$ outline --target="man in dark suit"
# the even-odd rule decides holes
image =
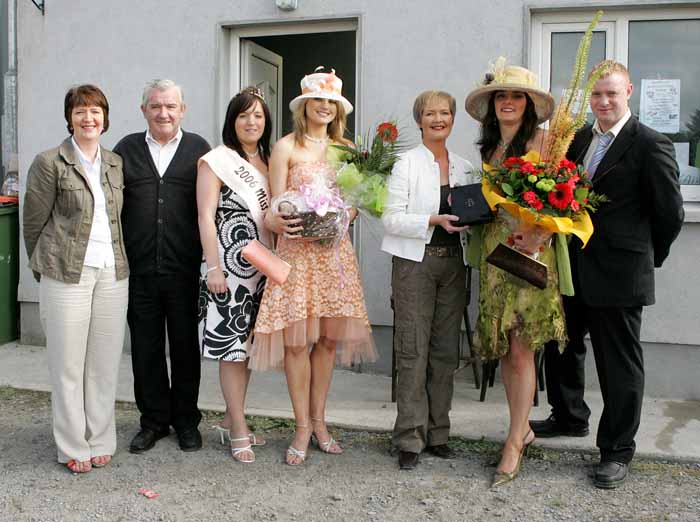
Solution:
[[[200,449],[203,441],[197,427],[202,417],[197,407],[200,379],[200,353],[198,344],[197,319],[198,281],[202,252],[199,239],[195,190],[198,159],[210,150],[208,143],[198,135],[182,131],[179,125],[186,110],[180,87],[170,80],[155,80],[147,85],[144,91],[141,109],[148,125],[147,131],[125,136],[113,150],[122,156],[124,165],[124,203],[121,217],[126,249],[130,267],[128,322],[130,329],[135,398],[141,414],[140,429],[130,444],[131,453],[142,453],[152,448],[157,440],[168,435],[170,425],[176,430],[180,447],[184,452]],[[171,373],[169,378],[165,350],[166,328],[169,348]]]
[[[643,306],[654,304],[654,269],[661,266],[682,226],[684,214],[673,145],[669,139],[639,122],[630,112],[628,102],[633,88],[626,68],[618,62],[606,61],[595,67],[608,67],[593,88],[590,105],[596,119],[593,126],[586,126],[576,134],[567,155],[570,160],[584,165],[592,176],[594,190],[610,199],[591,215],[595,231],[585,249],[575,237],[570,244],[570,257],[576,296],[564,297],[569,343],[561,355],[555,346],[546,346],[545,361],[548,400],[552,408],[552,415],[544,421],[530,421],[531,426],[538,437],[571,436],[587,436],[590,411],[584,400],[584,362],[586,351],[584,336],[590,334],[604,406],[597,435],[601,458],[594,480],[595,486],[606,489],[616,488],[624,481],[635,450],[634,438],[639,427],[644,389],[644,370],[640,331]]]

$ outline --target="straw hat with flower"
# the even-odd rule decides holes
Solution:
[[[497,91],[514,91],[525,92],[533,101],[539,124],[550,118],[554,109],[554,101],[550,93],[539,88],[537,75],[525,68],[519,66],[507,65],[505,57],[499,57],[491,66],[490,71],[485,74],[483,84],[473,90],[467,97],[465,104],[466,111],[474,118],[479,121],[483,121],[487,114],[489,101],[491,94]]]

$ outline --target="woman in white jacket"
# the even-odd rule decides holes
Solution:
[[[470,163],[447,149],[446,143],[453,126],[456,106],[455,99],[447,93],[439,91],[425,91],[414,101],[413,115],[422,135],[422,143],[403,154],[394,167],[388,183],[389,192],[382,220],[386,230],[381,249],[392,255],[392,290],[394,306],[395,336],[394,347],[398,372],[397,407],[398,411],[393,433],[393,445],[399,452],[400,469],[412,469],[417,465],[420,454],[424,449],[442,458],[454,458],[454,452],[447,445],[450,425],[449,414],[453,392],[453,372],[457,368],[459,335],[465,302],[466,272],[464,257],[467,227],[457,227],[452,224],[459,219],[450,212],[449,195],[450,187],[478,182]]]

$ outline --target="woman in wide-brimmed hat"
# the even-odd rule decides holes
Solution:
[[[255,328],[255,337],[249,365],[254,370],[284,367],[296,422],[295,436],[286,453],[285,462],[290,465],[300,465],[305,461],[308,444],[312,434],[319,449],[328,454],[340,454],[343,450],[328,432],[325,420],[326,401],[336,360],[345,365],[376,359],[356,257],[346,231],[342,230],[342,237],[332,242],[306,241],[299,235],[303,227],[298,219],[271,221],[269,210],[265,225],[279,237],[277,254],[292,266],[288,279],[282,283],[267,282]],[[334,143],[351,144],[343,138],[347,115],[353,107],[342,94],[342,81],[335,74],[318,71],[301,79],[302,93],[290,102],[295,131],[275,143],[270,162],[270,188],[273,199],[287,192],[297,193],[318,183],[335,188],[335,170],[326,159],[328,147]]]
[[[481,229],[481,246],[478,264],[480,273],[479,317],[477,321],[477,349],[484,359],[501,359],[501,371],[510,413],[510,427],[492,485],[497,486],[513,480],[519,472],[524,451],[536,438],[528,425],[528,417],[535,390],[534,352],[550,340],[565,342],[566,336],[554,248],[542,245],[543,235],[508,222],[508,216],[501,210],[494,221]],[[482,161],[491,164],[499,163],[509,157],[522,155],[533,150],[542,151],[546,133],[537,126],[551,117],[554,105],[551,95],[538,87],[536,75],[523,67],[508,66],[501,57],[486,75],[484,83],[470,93],[465,102],[467,113],[482,123],[479,144]],[[510,238],[525,253],[539,252],[539,260],[548,266],[547,288],[541,290],[524,282],[520,284],[514,276],[486,262],[486,258],[500,242],[505,242]]]

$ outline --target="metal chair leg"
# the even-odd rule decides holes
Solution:
[[[480,402],[484,402],[485,400],[486,393],[489,380],[490,373],[490,369],[491,361],[484,361],[482,364],[482,378],[480,396]]]
[[[473,338],[473,334],[471,330],[468,308],[469,303],[467,302],[464,309],[463,317],[466,331],[465,332],[466,337],[469,348],[469,356],[468,363],[472,366],[475,388],[479,390],[481,381],[479,373],[478,362],[478,358],[474,351]]]
[[[397,401],[396,394],[398,372],[396,363],[395,346],[395,337],[396,333],[395,320],[395,313],[392,323],[392,335],[391,358],[391,402],[394,403]],[[392,297],[390,302],[392,311],[394,310],[394,302]]]
[[[545,352],[550,344],[556,348],[559,344],[555,341],[551,341],[546,343],[543,349],[538,352],[539,360],[537,366],[537,374],[539,386],[539,391],[545,391],[545,386],[546,384],[544,362],[545,360]]]
[[[495,372],[498,365],[498,360],[490,360],[488,361],[484,361],[482,365],[482,378],[480,399],[481,403],[485,401],[487,387],[493,387],[495,378]]]

